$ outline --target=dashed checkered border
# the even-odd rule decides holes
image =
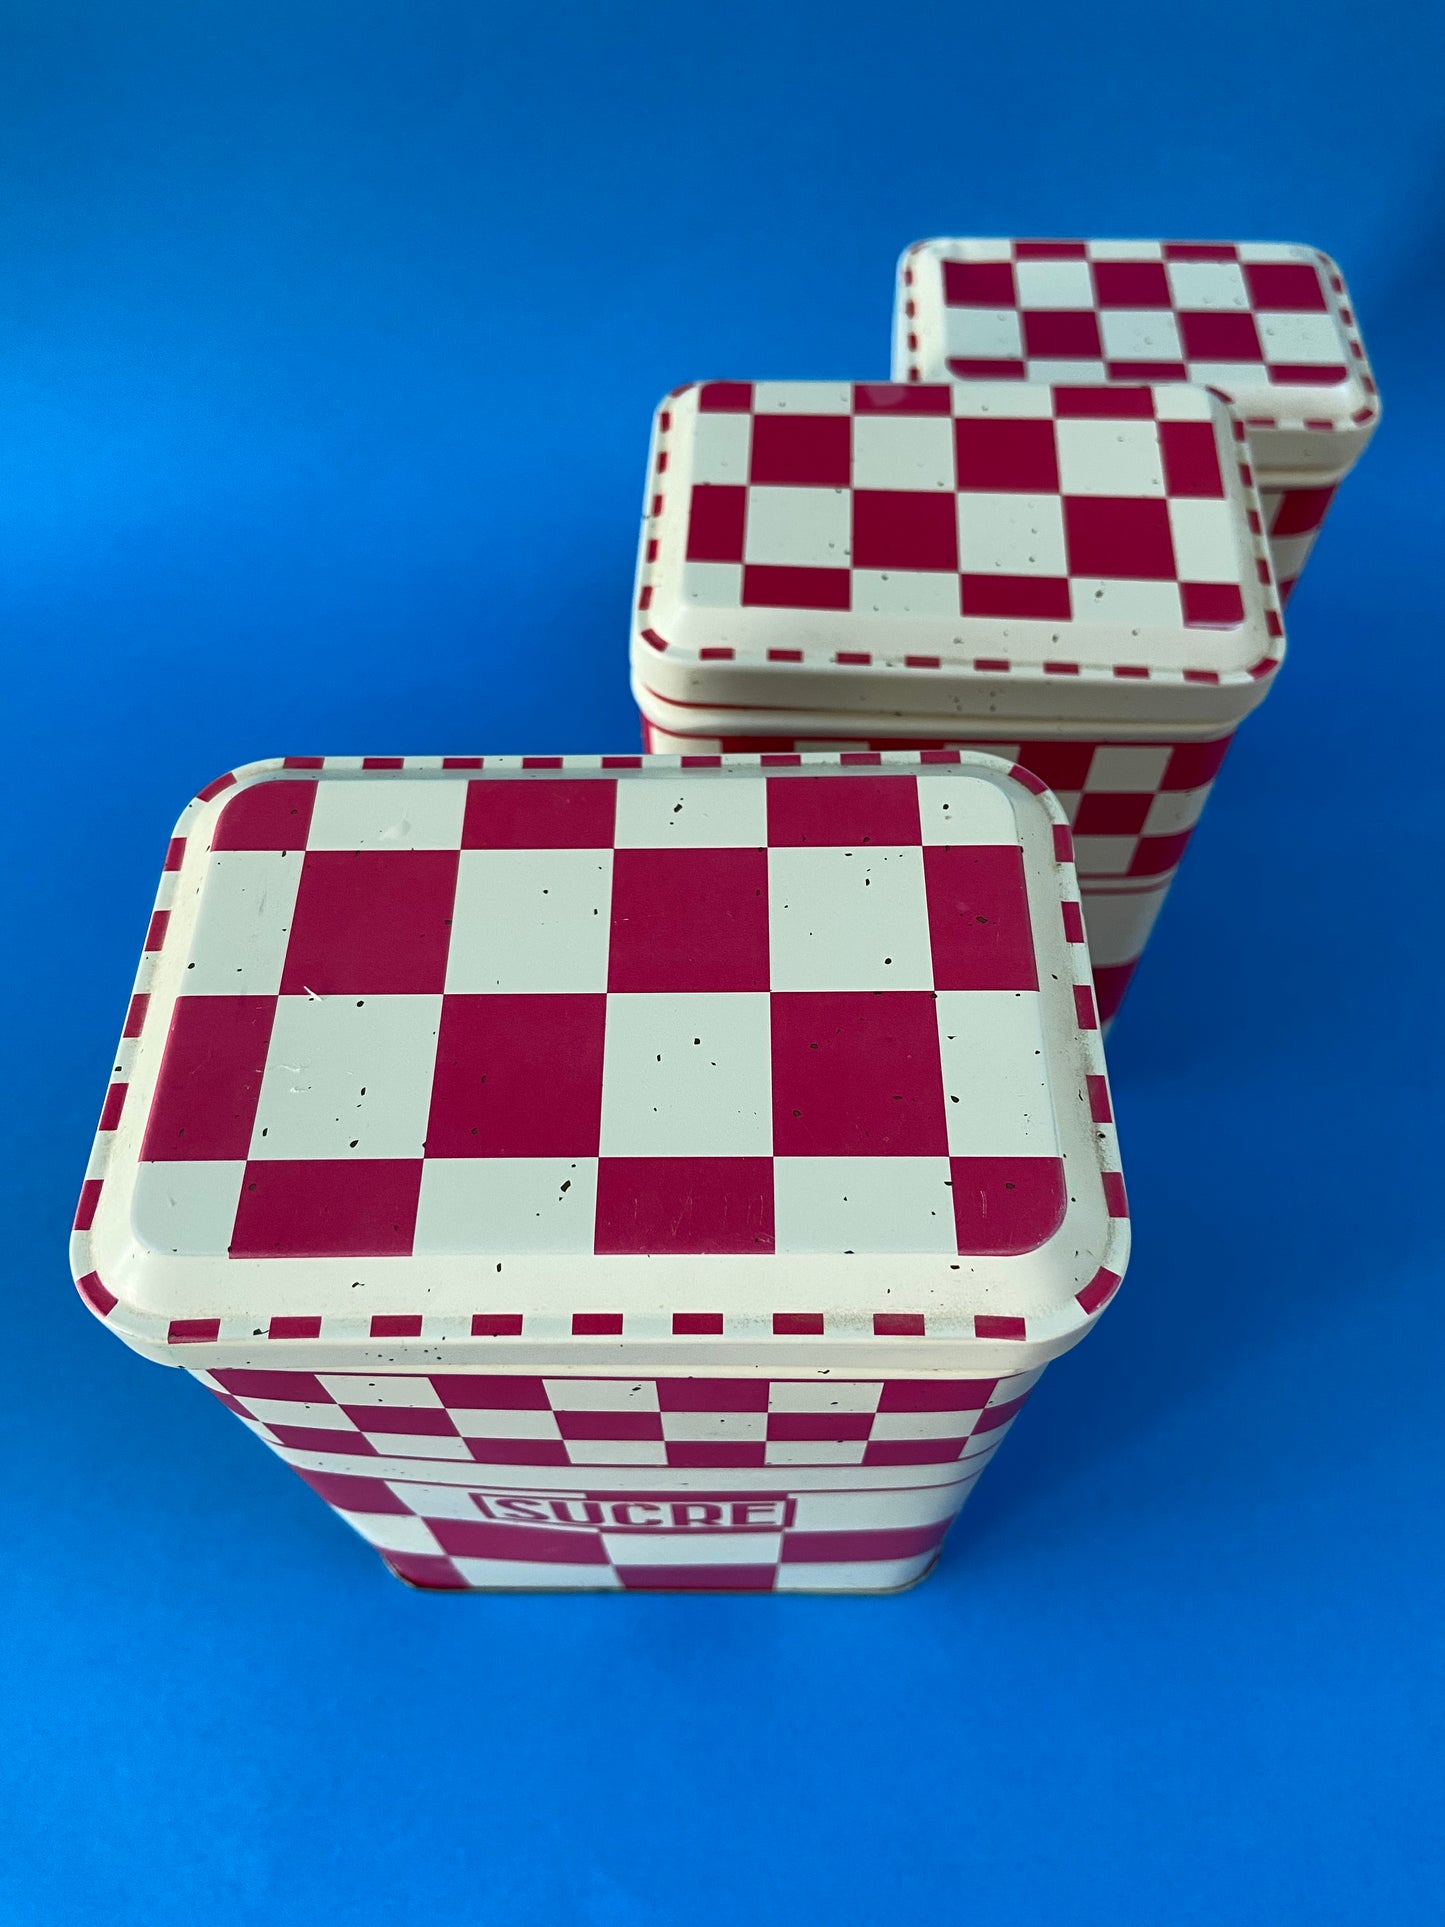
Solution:
[[[650,657],[669,656],[680,661],[767,669],[771,665],[826,667],[834,673],[885,668],[992,678],[1001,676],[1050,683],[1061,690],[1091,684],[1203,685],[1249,689],[1271,677],[1282,662],[1284,630],[1282,607],[1244,425],[1232,418],[1239,480],[1244,494],[1251,553],[1264,601],[1267,634],[1278,645],[1245,669],[1224,671],[1200,668],[1168,669],[1138,662],[1096,666],[1068,659],[1021,665],[1006,656],[951,660],[932,654],[882,655],[872,651],[810,649],[805,646],[754,648],[720,645],[687,649],[672,642],[646,621],[657,583],[663,519],[674,496],[666,482],[671,450],[672,412],[666,404],[708,383],[696,381],[671,390],[655,415],[648,465],[647,497],[634,594],[633,664],[641,674]],[[1059,713],[1069,713],[1069,700],[1061,695]]]
[[[158,1352],[191,1345],[252,1348],[257,1341],[341,1344],[523,1339],[553,1345],[576,1339],[645,1342],[725,1338],[744,1341],[889,1339],[1047,1341],[1066,1349],[1109,1301],[1121,1280],[1128,1251],[1128,1214],[1069,826],[1048,787],[1019,764],[1007,770],[1011,778],[1040,798],[1052,821],[1055,860],[1064,876],[1063,916],[1073,980],[1077,1036],[1101,1158],[1109,1230],[1096,1274],[1073,1297],[1078,1309],[1062,1321],[1001,1313],[799,1312],[732,1314],[721,1311],[606,1313],[481,1312],[311,1316],[279,1311],[258,1322],[255,1317],[169,1319],[123,1303],[97,1271],[92,1232],[128,1087],[131,1062],[147,1022],[152,984],[167,937],[189,826],[205,805],[242,780],[285,770],[474,770],[752,767],[775,768],[870,766],[902,769],[957,763],[1005,768],[1000,759],[957,750],[680,756],[292,757],[256,761],[213,780],[183,810],[168,849],[72,1230],[71,1259],[76,1288],[93,1314],[144,1349]]]

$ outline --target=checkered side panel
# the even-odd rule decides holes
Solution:
[[[967,1381],[567,1378],[491,1375],[313,1374],[287,1371],[217,1370],[196,1375],[377,1549],[395,1572],[419,1585],[452,1589],[504,1587],[757,1590],[882,1588],[906,1583],[931,1565],[949,1525],[1034,1385],[1038,1372]]]
[[[218,819],[208,889],[146,1128],[135,1210],[141,1233],[162,1248],[254,1258],[425,1254],[474,1250],[622,1253],[928,1249],[963,1253],[1028,1251],[1054,1231],[1064,1210],[1064,1180],[1041,1068],[1036,1099],[1011,1094],[1010,1080],[1042,1043],[1037,966],[1019,849],[953,844],[950,776],[855,772],[724,785],[683,771],[667,788],[603,778],[378,785],[287,780],[243,792]],[[386,847],[386,828],[402,813],[416,848]],[[971,905],[968,922],[951,907],[962,889]]]
[[[1287,600],[1316,541],[1338,487],[1332,484],[1319,487],[1294,487],[1260,491],[1261,507],[1282,603]]]
[[[785,750],[851,752],[897,749],[982,751],[1027,768],[1051,788],[1070,821],[1081,888],[1086,897],[1095,883],[1170,877],[1180,861],[1229,746],[1231,736],[1170,742],[1038,740],[999,742],[940,737],[813,738],[755,734],[695,737],[672,732],[642,717],[643,742],[649,751],[736,754]]]
[[[1239,407],[1249,422],[1271,426],[1297,412],[1288,390],[1316,391],[1320,399],[1305,405],[1303,426],[1334,427],[1370,419],[1376,411],[1376,387],[1339,272],[1326,257],[1306,248],[1283,245],[958,240],[923,244],[905,260],[899,327],[900,369],[909,381],[933,381],[947,373],[967,379],[1098,383],[1185,380],[1216,389]]]
[[[859,619],[895,621],[917,637],[951,642],[960,616],[998,624],[1023,620],[1060,625],[1058,673],[1076,672],[1088,630],[1107,625],[1185,630],[1239,629],[1247,620],[1246,582],[1273,587],[1226,486],[1221,447],[1207,396],[1190,389],[714,382],[698,389],[690,453],[679,470],[671,466],[669,410],[660,419],[657,486],[637,597],[642,640],[656,650],[670,646],[665,626],[679,607],[736,613],[739,639],[751,612],[805,611],[810,638],[831,637],[836,663],[858,662]],[[665,610],[654,609],[663,517],[686,515],[685,552]],[[727,659],[736,647],[724,642],[700,650],[704,659]],[[768,659],[802,660],[781,648]]]

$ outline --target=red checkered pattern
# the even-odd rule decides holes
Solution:
[[[1232,737],[1162,743],[1066,741],[1054,737],[1006,742],[936,738],[839,737],[823,739],[768,735],[688,736],[659,726],[643,716],[643,742],[650,751],[677,753],[765,753],[769,750],[853,752],[889,749],[982,751],[1023,766],[1050,785],[1069,818],[1101,1019],[1110,1021],[1118,1009]],[[648,694],[648,700],[669,717],[680,708]]]
[[[1270,545],[1283,599],[1296,581],[1338,480],[1365,444],[1379,414],[1378,391],[1337,265],[1316,250],[1292,245],[957,239],[918,244],[903,257],[895,319],[894,375],[921,384],[943,378],[1088,383],[1188,380],[1213,388],[1229,400],[1250,430],[1262,482],[1286,498],[1265,502]]]
[[[1100,623],[1181,630],[1229,629],[1244,626],[1256,563],[1225,481],[1224,462],[1233,463],[1204,396],[1191,390],[928,386],[714,382],[696,390],[690,442],[681,473],[670,471],[664,414],[659,493],[640,580],[638,620],[652,649],[668,647],[678,615],[703,608],[737,613],[718,627],[717,654],[734,653],[725,635],[765,637],[750,612],[805,611],[810,639],[832,639],[839,664],[856,659],[862,618],[951,642],[960,622],[1070,624],[1065,657]],[[655,564],[668,545],[669,514],[687,516],[681,568],[662,594]]]
[[[1033,938],[1019,850],[952,845],[945,775],[853,772],[722,786],[698,775],[662,790],[594,776],[413,785],[413,849],[381,848],[372,838],[402,799],[373,785],[285,781],[242,792],[219,817],[212,861],[267,873],[268,926],[237,948],[238,897],[211,886],[147,1120],[136,1208],[141,1225],[181,1247],[251,1259],[421,1255],[486,1247],[589,1254],[811,1251],[845,1217],[853,1250],[894,1250],[906,1221],[924,1220],[928,1247],[968,1253],[1030,1250],[1054,1232],[1065,1208],[1062,1160],[1049,1128],[991,1128],[1003,1090],[952,1042],[987,1021],[1039,1022]],[[976,914],[965,924],[949,907],[963,887]]]
[[[932,1566],[945,1533],[1039,1376],[1038,1371],[977,1379],[582,1378],[489,1374],[364,1374],[221,1368],[196,1375],[414,1585],[447,1589],[848,1590],[905,1586]]]
[[[174,839],[76,1223],[72,1260],[86,1302],[145,1347],[585,1340],[972,1339],[1057,1344],[1085,1328],[1098,1278],[1121,1271],[1128,1226],[1109,1128],[1072,1151],[1109,1167],[1101,1195],[1062,1177],[1065,1126],[1049,1094],[1045,1010],[1066,1007],[1074,1051],[1104,1081],[1066,829],[1054,827],[1048,889],[1064,888],[1063,923],[1038,944],[1003,766],[990,761],[965,782],[959,751],[850,757],[507,759],[273,767],[214,787],[200,839]],[[904,1303],[865,1272],[769,1311],[775,1264],[757,1273],[764,1297],[694,1263],[862,1254],[909,1269]],[[1075,1205],[1095,1221],[1084,1242],[1098,1256],[1018,1306],[967,1304],[968,1279],[1028,1278],[1012,1262],[1048,1240]],[[231,1314],[161,1313],[118,1299],[98,1240],[108,1223],[117,1249],[170,1267],[189,1304],[223,1298]],[[598,1279],[618,1309],[569,1309],[494,1278],[503,1257],[566,1291]],[[422,1308],[370,1312],[344,1289],[353,1268],[395,1293],[417,1258],[427,1266]],[[956,810],[993,828],[972,842]],[[647,1254],[646,1273],[604,1263]],[[143,1092],[127,1103],[138,1051]]]

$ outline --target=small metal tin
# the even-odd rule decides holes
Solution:
[[[72,1261],[82,1297],[111,1330],[146,1357],[187,1367],[416,1585],[443,1588],[881,1589],[919,1578],[1041,1369],[1086,1334],[1125,1270],[1127,1215],[1067,825],[1038,780],[991,757],[893,752],[850,757],[326,759],[255,765],[209,787],[177,825],[76,1220]]]
[[[1346,284],[1335,261],[1321,251],[1297,244],[949,238],[915,243],[899,262],[894,322],[893,376],[900,381],[925,383],[945,379],[1088,383],[1191,380],[1224,395],[1248,430],[1281,599],[1286,601],[1314,543],[1336,489],[1362,453],[1379,422],[1380,399]]]
[[[1115,1011],[1239,720],[1265,696],[1283,654],[1283,627],[1243,433],[1219,400],[1191,386],[1050,387],[1019,384],[728,383],[682,389],[661,406],[654,429],[631,645],[632,681],[651,749],[700,753],[974,747],[1023,763],[1057,791],[1074,827],[1102,1010]]]

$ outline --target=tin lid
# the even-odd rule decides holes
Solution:
[[[1351,467],[1375,430],[1380,411],[1378,392],[1343,277],[1331,257],[1297,244],[940,239],[913,244],[900,261],[895,316],[893,373],[897,380],[927,382],[944,378],[1082,383],[1188,380],[1217,390],[1245,421],[1262,485],[1337,480]]]
[[[1249,463],[1224,404],[1196,386],[1054,387],[1013,382],[894,384],[711,382],[677,391],[656,414],[635,604],[631,661],[637,681],[671,703],[943,716],[956,721],[1033,717],[1080,725],[1234,722],[1262,698],[1283,651],[1283,627]]]
[[[77,1219],[73,1263],[86,1302],[138,1350],[185,1364],[446,1361],[473,1368],[775,1368],[1022,1369],[1072,1345],[1119,1282],[1128,1230],[1068,830],[1038,779],[985,755],[905,753],[834,757],[315,760],[256,765],[207,789],[183,814],[169,856]]]

